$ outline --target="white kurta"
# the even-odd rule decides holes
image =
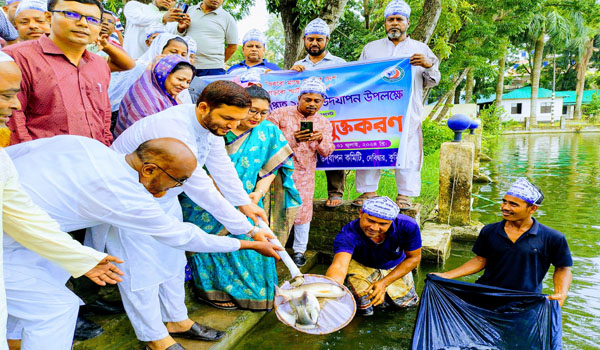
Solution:
[[[238,177],[231,174],[236,174],[235,168],[226,152],[224,139],[214,135],[199,124],[195,112],[195,104],[181,104],[139,120],[124,131],[115,141],[111,147],[121,153],[130,153],[147,140],[164,137],[171,137],[181,140],[196,154],[198,162],[196,170],[183,186],[168,190],[164,197],[156,199],[165,211],[182,215],[177,195],[184,192],[197,204],[209,212],[234,235],[246,234],[252,230],[253,226],[244,215],[233,206],[249,205],[251,202]],[[141,285],[134,284],[132,288],[141,288],[150,287],[162,282],[168,277],[173,278],[181,271],[174,267],[185,261],[184,253],[154,241],[136,241],[123,242],[129,258],[141,263],[149,259],[160,259],[164,265],[171,267],[171,274],[163,279],[152,278]],[[203,166],[207,168],[212,176],[208,176]],[[214,187],[213,178],[219,188]]]
[[[84,274],[96,265],[106,254],[95,251],[90,248],[82,246],[68,235],[60,230],[58,224],[53,220],[39,207],[35,205],[19,183],[17,171],[4,149],[0,148],[0,206],[2,210],[0,217],[0,225],[5,233],[0,238],[0,243],[4,244],[16,241],[32,250],[53,261],[74,276],[78,277]],[[2,266],[3,262],[10,259],[0,249],[0,350],[8,349],[6,341],[6,324],[7,312],[4,281],[4,270],[7,266]]]
[[[153,4],[146,4],[136,1],[128,1],[124,8],[124,13],[126,20],[125,34],[123,40],[123,48],[134,60],[140,57],[148,48],[145,43],[146,37],[146,28],[153,24],[162,24],[163,17],[166,11],[161,11]],[[177,34],[177,22],[168,22],[165,26],[166,32]]]
[[[421,123],[424,117],[422,98],[424,88],[436,86],[440,82],[439,60],[427,45],[421,42],[408,38],[396,45],[386,37],[369,43],[362,50],[359,61],[396,57],[409,57],[418,53],[422,54],[434,64],[430,69],[418,66],[413,66],[413,80],[412,101],[410,107],[410,125],[406,131],[408,138],[405,168],[396,170],[397,193],[409,196],[418,196],[420,192],[420,172],[423,156]],[[356,185],[357,192],[373,192],[377,191],[380,170],[376,169],[369,170],[357,170]]]
[[[166,214],[153,197],[139,182],[139,174],[126,163],[125,156],[92,139],[76,136],[65,135],[28,142],[9,147],[7,151],[13,160],[20,175],[22,184],[33,200],[57,220],[63,230],[70,231],[106,224],[121,228],[121,239],[130,241],[147,240],[176,249],[183,255],[184,250],[202,252],[230,252],[240,249],[239,240],[206,234],[195,225],[181,222],[175,217]],[[64,271],[14,242],[5,242],[5,260],[30,274],[34,266],[41,270],[40,278],[63,279],[60,283],[64,284],[68,277]],[[124,272],[133,283],[172,274],[172,268],[162,262],[162,257],[157,256],[150,259],[141,260],[146,267]],[[104,250],[104,237],[93,237],[95,249]],[[130,256],[119,256],[131,266],[140,261]]]

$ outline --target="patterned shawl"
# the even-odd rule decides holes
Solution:
[[[160,112],[170,107],[177,105],[177,101],[171,96],[167,92],[165,88],[165,81],[176,65],[181,62],[188,62],[185,59],[177,55],[170,55],[159,60],[152,70],[147,69],[139,79],[131,86],[120,104],[119,113],[114,132],[116,138],[127,128],[138,120],[150,115]]]

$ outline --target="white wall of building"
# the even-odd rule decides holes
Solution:
[[[511,120],[518,121],[524,121],[524,119],[530,115],[531,99],[510,99],[508,100],[502,100],[501,104],[506,112],[501,120],[506,121]],[[537,104],[537,122],[551,122],[551,112],[546,113],[542,113],[541,108],[545,103],[549,104],[547,108],[551,108],[552,98],[539,98]],[[555,97],[554,106],[554,121],[559,121],[562,114],[562,103],[563,97]],[[512,107],[517,104],[521,104],[520,113],[512,113],[516,112]]]

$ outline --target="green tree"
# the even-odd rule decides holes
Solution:
[[[563,1],[542,3],[539,7],[539,11],[534,15],[529,23],[527,30],[527,35],[530,44],[534,49],[533,61],[531,71],[531,105],[530,114],[525,125],[529,127],[537,125],[538,96],[541,70],[544,57],[544,50],[547,40],[556,48],[568,48],[572,43],[573,39],[584,35],[580,32],[584,30],[582,14],[578,9],[578,5],[565,0]]]

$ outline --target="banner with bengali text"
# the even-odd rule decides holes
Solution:
[[[408,58],[395,58],[384,60],[348,63],[299,73],[294,71],[270,72],[261,76],[262,85],[270,94],[272,99],[271,108],[275,109],[284,106],[297,105],[298,95],[302,81],[311,76],[320,77],[327,87],[327,96],[319,113],[331,122],[333,129],[333,140],[336,147],[335,151],[328,157],[318,157],[317,168],[322,170],[345,169],[404,167],[405,159],[406,139],[403,135],[403,130],[408,130],[409,116],[412,87],[412,71]]]
[[[272,100],[271,109],[297,104],[300,87],[303,80],[312,76],[320,77],[327,87],[327,96],[319,113],[331,122],[333,129],[333,139],[336,149],[329,157],[318,156],[317,168],[323,170],[373,168],[403,168],[405,163],[406,149],[406,139],[402,130],[408,130],[409,116],[412,91],[412,72],[409,58],[396,58],[391,59],[353,62],[300,72],[292,71],[272,71],[261,75],[262,87],[269,92]],[[239,77],[225,75],[201,77],[208,83],[217,80],[228,80],[239,81]]]

